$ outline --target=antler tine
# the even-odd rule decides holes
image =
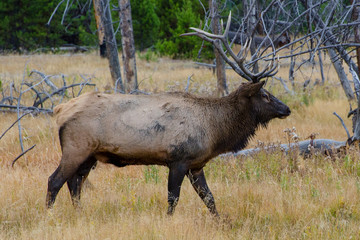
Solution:
[[[228,17],[228,18],[226,27],[224,33],[221,35],[214,34],[210,33],[198,28],[192,27],[189,28],[194,31],[196,32],[194,32],[181,34],[180,36],[189,36],[202,34],[203,35],[210,38],[220,39],[223,40],[223,39],[226,40],[227,35],[230,28],[231,18],[231,10]]]
[[[223,34],[224,38],[227,38],[228,33],[230,28],[231,20],[231,11],[230,11],[227,22],[225,30]]]
[[[255,74],[253,73],[246,67],[242,64],[238,64],[241,70],[251,78],[253,82],[259,82],[259,80],[265,77],[270,77],[275,75],[275,74],[279,71],[275,69],[278,67],[279,56],[276,60],[277,61],[272,60],[261,72]],[[243,60],[246,58],[242,59]],[[270,67],[270,71],[269,69]]]
[[[227,38],[231,23],[231,11],[230,11],[227,22],[225,30],[222,36],[217,38],[222,41],[222,43],[226,50],[235,61],[238,65],[242,63],[244,61],[243,59],[238,57],[239,54],[237,55],[234,53],[229,45]],[[243,50],[244,52],[243,48],[241,51],[241,55],[243,55]],[[246,59],[246,54],[245,57]]]
[[[250,71],[247,67],[244,66],[244,62],[250,49],[250,48],[252,40],[251,38],[246,40],[245,44],[238,54],[235,59],[238,65],[243,72],[254,82],[258,82],[258,76]]]
[[[251,46],[252,39],[250,38],[251,39],[247,39],[243,48],[242,47],[240,51],[237,56],[238,58],[239,56],[238,62],[241,63],[246,59],[247,55],[250,50],[250,46]],[[245,55],[244,53],[245,51]]]
[[[268,70],[265,74],[264,72],[264,76],[271,77],[273,76],[278,72],[279,68],[280,68],[278,62],[279,64],[279,57],[277,57],[275,64],[273,62],[272,67],[269,71]]]
[[[264,69],[264,70],[259,73],[255,74],[254,76],[259,79],[266,77],[270,77],[274,75],[278,72],[278,67],[279,57],[276,58],[274,62],[274,58]],[[267,69],[271,68],[270,69],[270,70]]]
[[[197,28],[191,27],[190,28],[190,29],[195,31],[195,33],[189,33],[181,34],[180,36],[192,35],[196,35],[197,33],[202,34],[208,37],[213,38],[219,39],[223,38],[223,35],[218,35],[210,33],[207,32]]]

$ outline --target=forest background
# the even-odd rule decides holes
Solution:
[[[33,1],[27,0],[1,0],[0,5],[0,53],[36,51],[44,51],[68,45],[94,47],[98,46],[97,32],[92,1],[78,1],[68,5],[66,1],[37,0]],[[198,53],[203,41],[197,38],[179,38],[179,35],[189,31],[189,27],[198,26],[204,18],[208,7],[208,2],[204,1],[184,0],[179,1],[169,0],[131,0],[131,7],[133,23],[135,45],[137,50],[142,51],[146,49],[174,58],[192,58],[199,57],[203,59],[208,59],[213,57],[212,47],[204,48],[200,57]],[[244,16],[244,7],[242,1],[219,1],[220,13],[225,21],[230,11],[237,16]],[[119,14],[116,10],[118,4],[117,0],[110,0],[113,23],[119,48],[121,48],[121,35],[119,29]],[[272,2],[264,0],[257,3],[265,6]],[[236,30],[240,23],[233,22],[231,27]],[[305,24],[302,29],[304,33],[308,30]],[[52,16],[52,14],[57,7],[56,13]],[[300,11],[306,10],[300,7]],[[267,14],[276,14],[275,12]]]
[[[91,46],[97,46],[98,42],[96,34],[96,26],[92,1],[87,1],[84,3],[72,4],[67,11],[66,16],[62,20],[64,11],[66,7],[66,2],[60,5],[50,24],[48,22],[52,13],[60,1],[42,0],[31,1],[27,0],[5,0],[0,2],[0,51],[33,51],[42,48],[56,48],[64,45]],[[131,1],[135,43],[138,50],[143,50],[149,48],[163,54],[175,57],[188,57],[192,56],[193,51],[198,51],[201,44],[201,40],[194,38],[176,38],[182,33],[188,31],[189,27],[198,25],[204,14],[203,8],[197,1],[185,0],[180,1],[166,0],[154,1],[156,0],[135,0]],[[119,16],[117,11],[112,11],[112,16],[114,24],[114,30],[118,29],[119,21]],[[111,6],[117,6],[117,1],[111,0],[110,2]],[[119,33],[116,35],[118,44],[121,37]]]

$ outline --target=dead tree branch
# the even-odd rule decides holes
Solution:
[[[83,80],[83,82],[67,85],[64,75],[47,75],[41,72],[36,70],[32,70],[28,76],[23,78],[23,80],[19,88],[19,93],[18,98],[14,96],[13,89],[16,89],[13,83],[10,84],[9,92],[3,92],[3,97],[0,101],[0,111],[7,112],[5,111],[16,112],[25,112],[31,111],[36,114],[37,113],[52,113],[52,110],[55,105],[62,102],[63,99],[66,95],[67,90],[76,87],[80,87],[80,89],[76,96],[79,96],[83,90],[85,86],[94,86],[96,85],[91,83],[91,77],[87,77],[80,75]],[[22,96],[31,91],[35,93],[35,95],[30,95],[30,99],[33,99],[33,103],[31,107],[28,103],[29,101],[29,95],[23,102]],[[58,86],[50,79],[61,76],[62,80],[62,86]],[[35,72],[41,78],[33,81]],[[27,86],[28,88],[22,89],[23,86]],[[55,99],[54,96],[59,96]],[[48,100],[52,103],[47,103]],[[7,102],[10,104],[5,104]]]
[[[11,126],[7,128],[0,137],[0,141],[2,137],[4,137],[5,134],[19,121],[24,117],[29,114],[33,112],[32,111],[28,111],[30,112],[27,112],[23,114],[18,118],[17,119],[14,123],[10,125]]]
[[[348,139],[351,138],[350,134],[342,118],[335,112],[332,113],[339,119],[347,134]]]
[[[190,81],[193,79],[191,79],[194,74],[190,74],[192,75],[188,76],[187,80],[187,84],[185,88],[185,92],[188,92],[190,85]]]
[[[27,153],[29,151],[33,149],[33,148],[37,145],[35,144],[29,148],[28,149],[24,151],[12,161],[12,167],[14,167],[15,162],[21,157]]]

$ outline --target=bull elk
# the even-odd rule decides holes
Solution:
[[[95,92],[88,93],[56,107],[54,111],[59,129],[59,135],[62,152],[62,156],[59,166],[49,178],[47,196],[47,207],[52,207],[59,190],[66,181],[74,204],[78,203],[80,199],[81,188],[93,165],[98,161],[122,167],[129,165],[160,165],[169,167],[168,186],[168,215],[173,214],[179,198],[181,185],[185,176],[189,178],[194,189],[206,205],[212,214],[218,215],[213,196],[206,182],[203,168],[208,161],[218,155],[226,152],[237,151],[245,147],[259,126],[266,126],[271,119],[288,117],[291,109],[263,88],[264,82],[259,79],[275,74],[276,65],[274,61],[259,73],[254,74],[243,64],[249,47],[242,48],[239,56],[231,51],[226,39],[228,27],[223,35],[214,35],[192,27],[196,31],[185,35],[196,35],[213,43],[221,52],[226,61],[242,76],[252,82],[242,84],[239,88],[227,96],[220,98],[199,97],[186,93],[167,93],[148,95],[104,94]],[[226,57],[225,53],[221,46],[222,41],[235,62]]]

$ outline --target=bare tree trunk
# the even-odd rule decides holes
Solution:
[[[120,8],[119,14],[120,12],[120,25],[122,40],[123,62],[124,74],[124,78],[125,92],[129,93],[138,89],[137,74],[136,65],[135,50],[132,21],[130,0],[117,0]]]
[[[115,86],[115,90],[119,85],[122,92],[123,91],[124,91],[123,85],[121,77],[121,72],[118,54],[117,47],[116,39],[114,33],[110,9],[110,5],[109,0],[94,0],[94,2],[100,1],[100,14],[104,28],[106,48],[107,55],[109,62],[109,66],[112,79],[113,82]]]
[[[355,6],[353,10],[352,18],[355,22],[356,20],[359,21],[360,19],[360,6]],[[355,43],[360,43],[360,29],[359,25],[354,25],[354,29]],[[360,73],[360,47],[357,47],[356,49],[356,53],[358,68],[358,73]],[[357,4],[360,4],[360,2],[359,0],[355,0]]]
[[[292,87],[292,88],[295,92],[295,88],[294,73],[295,61],[295,57],[293,56],[291,56],[290,62],[289,75],[289,79],[291,83]]]
[[[289,75],[289,79],[291,83],[293,91],[295,91],[295,85],[294,70],[295,66],[296,58],[297,57],[293,56],[294,49],[294,45],[291,45],[291,50],[290,54],[291,54],[290,60]]]
[[[106,52],[105,35],[104,26],[102,20],[101,13],[103,12],[101,6],[101,1],[99,0],[93,0],[94,12],[97,28],[97,33],[99,41],[100,51],[100,56],[104,58],[106,57]]]
[[[333,48],[329,48],[328,50],[331,60],[336,71],[338,75],[340,81],[345,93],[348,100],[349,101],[355,100],[354,99],[354,93],[352,89],[348,79],[341,62],[338,56]],[[327,41],[325,44],[326,45],[330,45]]]
[[[322,54],[320,50],[318,50],[318,54],[319,62],[321,77],[321,85],[324,85],[325,79],[323,67],[322,55],[320,54]]]
[[[360,110],[360,98],[359,94],[360,86],[359,76],[360,70],[360,47],[356,47],[356,54],[358,67],[357,69],[358,73],[357,76],[353,69],[352,73],[358,102],[357,101],[358,105],[356,113],[354,113],[353,118],[353,132],[354,134],[352,140],[360,140]],[[355,6],[353,10],[352,19],[355,20],[359,20],[360,18],[360,8],[359,6]],[[356,43],[360,43],[360,29],[358,25],[354,25],[354,31],[355,41]],[[359,0],[355,0],[358,5],[360,2]]]
[[[353,77],[355,91],[357,98],[357,102],[358,106],[356,110],[353,114],[352,122],[353,124],[353,134],[352,141],[359,141],[360,139],[360,98],[359,94],[360,88],[360,81],[358,76],[352,68],[350,68],[350,71]]]
[[[216,70],[217,78],[218,96],[224,96],[228,94],[227,84],[226,83],[225,62],[216,48],[214,48],[214,52],[216,60]],[[212,22],[212,30],[214,34],[222,34],[221,32],[220,19],[219,20],[218,6],[216,0],[209,0],[209,5]]]
[[[243,2],[247,5],[246,6],[245,9],[248,14],[247,25],[247,35],[248,39],[252,39],[255,34],[257,22],[256,7],[256,0],[247,0]],[[256,46],[255,41],[253,41],[251,42],[250,51],[252,56],[255,54],[256,50]],[[253,71],[256,73],[259,71],[259,67],[257,61],[254,65]]]

